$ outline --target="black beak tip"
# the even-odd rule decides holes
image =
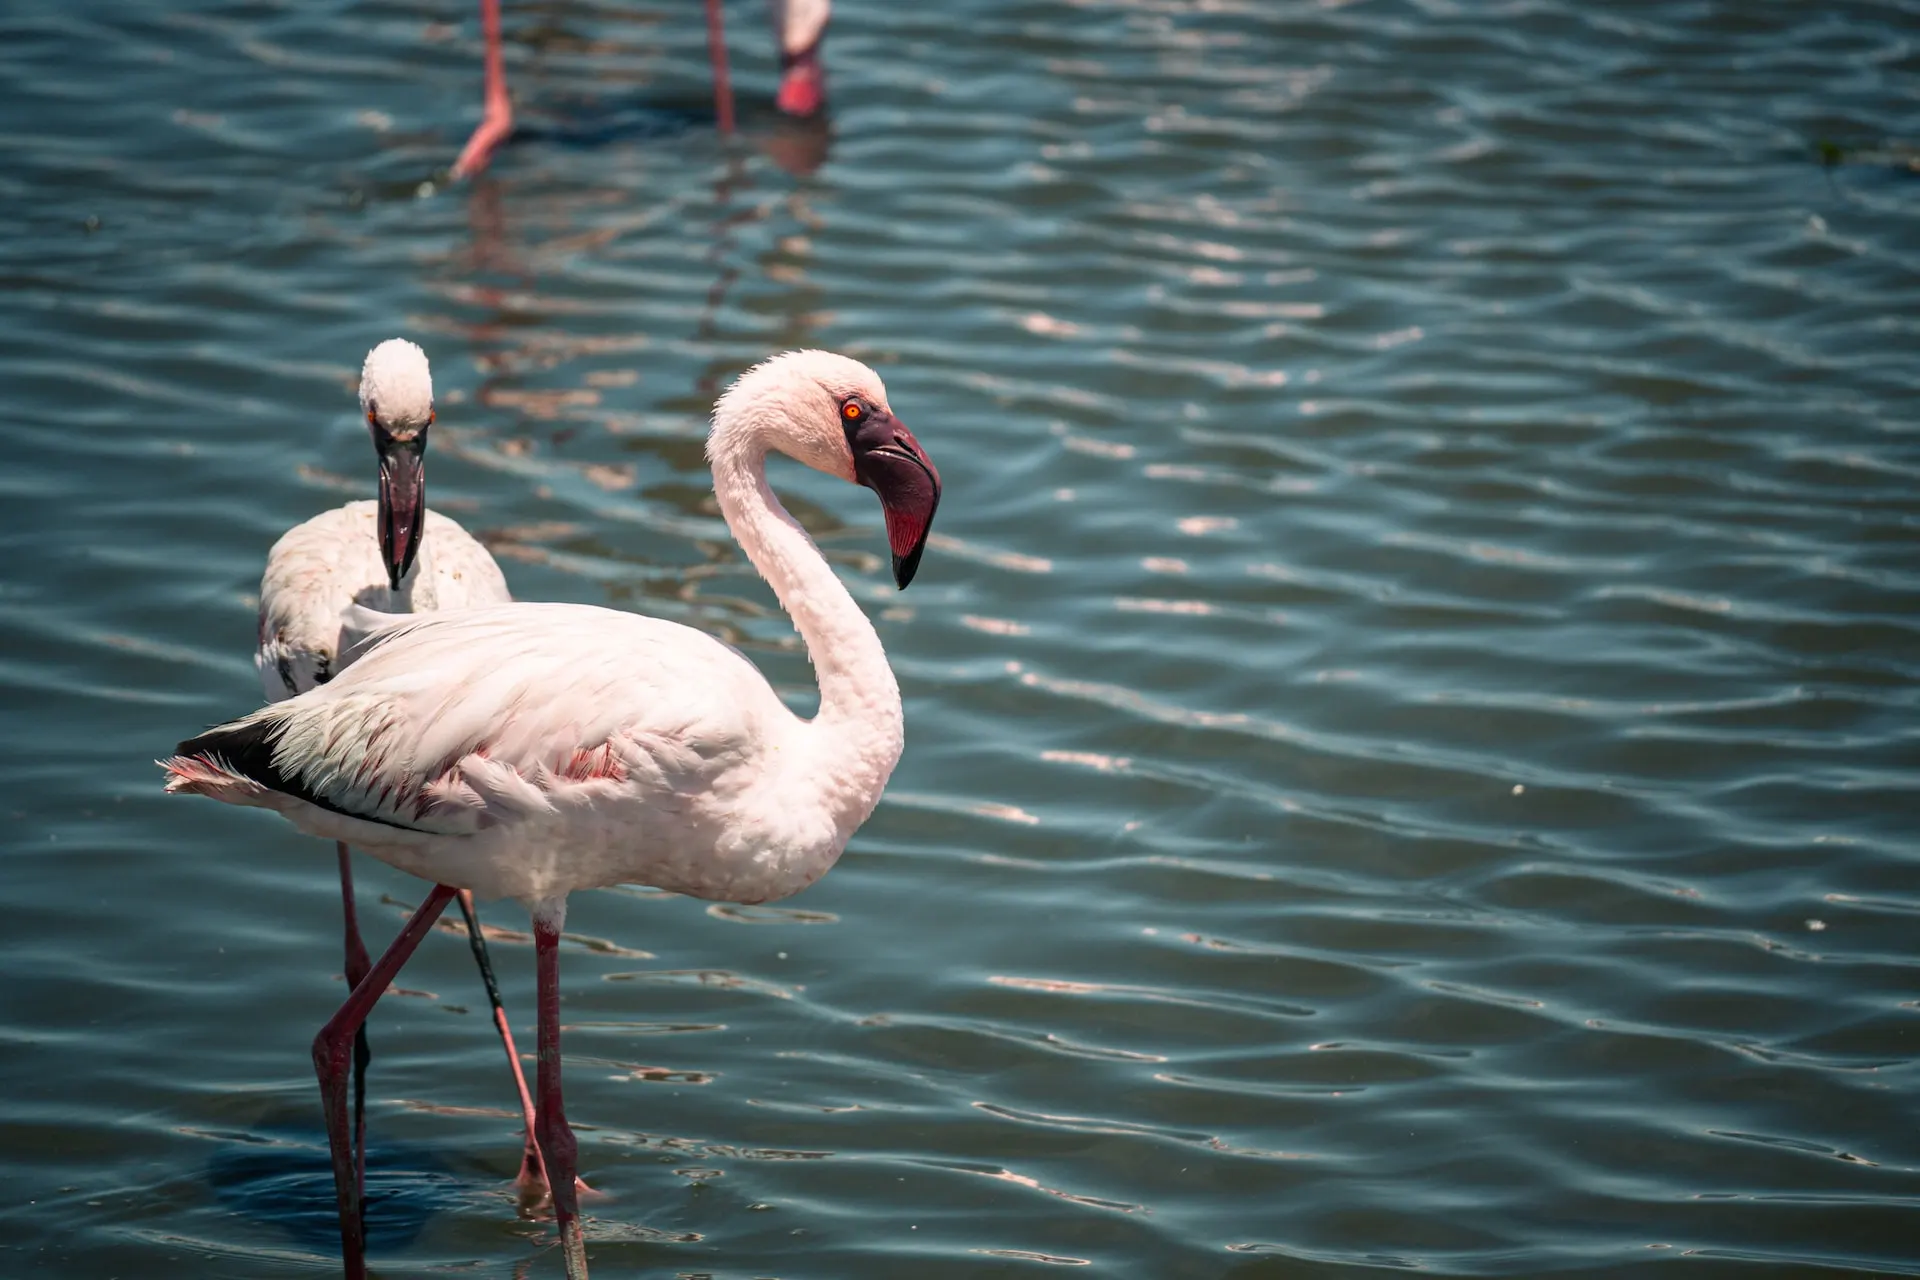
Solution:
[[[908,554],[904,556],[895,554],[892,558],[892,568],[898,589],[905,589],[914,578],[921,558],[923,547],[917,546]]]

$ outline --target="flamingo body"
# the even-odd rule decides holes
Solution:
[[[355,604],[386,613],[407,614],[511,602],[503,574],[491,555],[454,520],[428,509],[419,555],[397,591],[390,587],[377,533],[378,503],[367,499],[326,511],[286,532],[273,546],[262,581],[256,665],[267,702],[280,702],[330,680],[341,668],[343,613]]]
[[[275,808],[309,834],[344,841],[423,879],[532,903],[579,889],[640,882],[703,899],[762,902],[795,894],[829,868],[878,795],[856,804],[833,787],[811,787],[811,724],[795,717],[743,655],[701,632],[667,621],[586,605],[520,604],[396,621],[361,645],[341,676],[295,701],[267,708],[224,730],[192,788],[230,802]],[[870,764],[890,773],[904,741],[896,731]]]

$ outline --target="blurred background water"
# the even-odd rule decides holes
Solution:
[[[309,1039],[343,994],[331,851],[266,815],[162,797],[152,759],[185,733],[253,706],[253,591],[277,533],[374,483],[352,387],[366,348],[399,333],[427,346],[440,392],[429,496],[489,542],[521,598],[595,602],[679,619],[741,644],[801,710],[813,697],[804,654],[716,517],[700,455],[705,410],[731,375],[773,350],[823,344],[876,363],[948,486],[919,581],[896,596],[870,496],[794,467],[775,479],[878,622],[906,694],[910,745],[885,802],[828,879],[792,902],[746,910],[627,890],[576,897],[564,970],[569,1109],[580,1135],[597,1276],[844,1277],[1350,1277],[1378,1274],[1788,1276],[1920,1273],[1918,777],[1920,186],[1897,143],[1920,137],[1920,5],[1233,0],[838,0],[828,47],[834,114],[815,128],[772,115],[773,47],[757,5],[730,14],[743,134],[716,135],[694,0],[508,0],[505,25],[523,135],[471,186],[443,180],[480,107],[479,29],[469,0],[71,2],[0,10],[0,536],[0,806],[0,1211],[5,1275],[280,1277],[337,1271]],[[436,937],[372,1021],[376,1270],[386,1275],[558,1276],[546,1228],[514,1217],[515,1121],[465,946]],[[486,908],[513,1010],[530,1036],[532,953],[513,903]],[[363,909],[385,936],[421,886],[362,859]]]

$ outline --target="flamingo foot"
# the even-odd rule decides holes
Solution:
[[[504,102],[497,104],[489,103],[485,116],[463,149],[452,170],[452,176],[457,180],[465,180],[473,177],[486,168],[493,154],[511,135],[513,126],[511,107]]]
[[[554,1212],[551,1195],[545,1180],[536,1173],[530,1173],[523,1163],[522,1171],[515,1181],[515,1190],[521,1215],[529,1219],[550,1219]],[[580,1203],[589,1203],[611,1199],[610,1193],[599,1191],[575,1176],[575,1196]]]
[[[775,103],[781,112],[791,117],[808,118],[817,114],[824,108],[826,93],[825,72],[817,42],[813,47],[784,59],[783,73]]]
[[[514,1184],[522,1210],[531,1217],[551,1208],[551,1195],[541,1160],[536,1149],[530,1148],[523,1154],[523,1162]],[[576,1196],[583,1200],[605,1200],[609,1195],[592,1187],[576,1175],[575,1180]]]
[[[523,1161],[514,1183],[517,1200],[522,1216],[531,1217],[539,1215],[550,1204],[550,1193],[543,1168],[537,1150],[530,1148],[523,1153]]]

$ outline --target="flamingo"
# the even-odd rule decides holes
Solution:
[[[428,428],[435,419],[429,363],[420,347],[397,337],[372,348],[363,365],[359,397],[380,464],[379,500],[353,502],[314,517],[286,532],[271,549],[261,584],[256,664],[267,703],[278,703],[326,683],[338,673],[351,631],[349,609],[358,606],[399,614],[511,602],[511,596],[497,562],[455,521],[425,507],[423,467]],[[534,1197],[544,1191],[544,1175],[533,1133],[533,1110],[471,895],[460,898],[473,950],[520,1096],[526,1146],[519,1182],[523,1196]],[[372,964],[358,928],[349,849],[344,840],[336,845],[345,923],[345,974],[350,987],[362,981]],[[363,1026],[356,1035],[353,1076],[356,1183],[364,1187],[364,1084],[370,1054]]]
[[[779,110],[793,116],[808,117],[820,112],[825,100],[825,70],[819,54],[832,0],[768,0],[782,67],[782,81],[775,100]],[[512,109],[506,86],[500,35],[500,0],[480,0],[484,44],[484,117],[465,145],[451,172],[455,179],[470,178],[485,169],[494,151],[512,134]],[[718,127],[722,133],[733,133],[734,117],[720,0],[705,0],[709,55],[712,66]]]
[[[314,1041],[314,1058],[327,1116],[348,1280],[366,1276],[358,1188],[346,1159],[345,1075],[348,1047],[369,1010],[458,891],[519,899],[531,913],[537,954],[538,1051],[536,1139],[544,1156],[568,1280],[585,1280],[586,1256],[575,1191],[578,1146],[563,1114],[557,950],[571,892],[635,881],[698,898],[757,904],[793,895],[826,873],[876,805],[905,745],[899,688],[874,627],[797,521],[782,506],[765,476],[769,451],[872,489],[882,505],[897,586],[913,580],[942,491],[937,471],[909,430],[892,414],[881,378],[859,361],[817,350],[777,355],[743,374],[717,402],[706,446],[716,497],[730,531],[792,619],[819,678],[819,713],[798,718],[739,651],[683,625],[590,605],[520,603],[394,620],[369,636],[352,664],[326,685],[185,740],[164,766],[167,789],[280,812],[304,832],[352,843],[435,888]]]

